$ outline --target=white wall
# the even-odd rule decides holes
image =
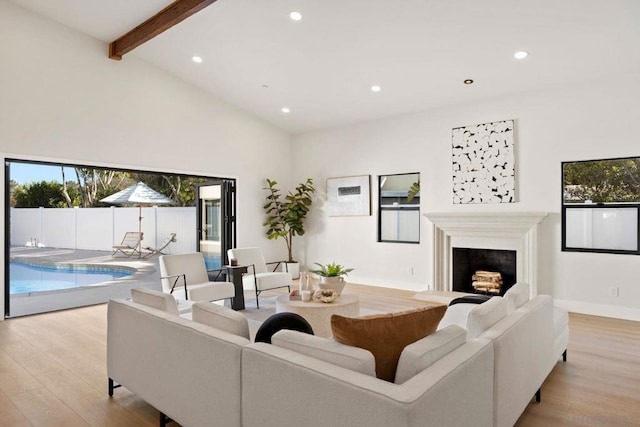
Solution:
[[[32,13],[4,0],[0,0],[0,103],[0,157],[46,160],[235,178],[237,178],[238,245],[261,245],[269,257],[282,259],[286,252],[284,246],[266,240],[261,224],[263,220],[264,178],[269,177],[287,185],[290,181],[290,136],[136,58],[131,53],[119,61],[108,60],[106,44]],[[0,185],[4,210],[4,177],[2,173]]]
[[[636,129],[640,115],[640,74],[615,76],[588,84],[514,96],[477,103],[450,107],[294,137],[294,156],[295,174],[300,179],[311,175],[322,187],[327,177],[372,174],[372,191],[373,215],[369,217],[326,217],[323,206],[313,212],[309,234],[305,239],[306,254],[300,257],[309,263],[336,261],[355,268],[350,280],[415,290],[427,290],[432,279],[432,243],[431,224],[423,217],[421,221],[421,244],[376,243],[377,174],[421,172],[421,212],[482,211],[545,211],[550,213],[541,226],[539,291],[551,294],[572,310],[640,320],[640,256],[560,252],[561,161],[640,155],[640,146]],[[452,205],[451,130],[456,127],[505,119],[516,119],[516,171],[518,202],[513,204],[485,205]],[[610,286],[620,287],[620,298],[608,296]]]

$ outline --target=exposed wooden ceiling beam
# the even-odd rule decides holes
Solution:
[[[109,48],[109,58],[116,60],[122,59],[122,56],[151,39],[215,2],[217,0],[177,0],[155,15],[133,29],[116,40],[110,43]]]

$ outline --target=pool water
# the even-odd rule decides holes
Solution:
[[[114,268],[82,265],[49,266],[25,264],[21,262],[10,261],[10,294],[20,294],[65,289],[93,285],[121,278],[132,274],[135,270],[126,270]]]
[[[221,268],[221,256],[217,255],[204,255],[205,264],[207,270],[216,270]]]

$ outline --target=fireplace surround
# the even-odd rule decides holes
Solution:
[[[528,283],[531,291],[531,296],[537,295],[538,225],[546,216],[547,212],[491,212],[473,213],[452,212],[448,213],[425,213],[424,215],[433,225],[433,291],[453,291],[453,276],[452,272],[454,247],[504,250],[516,251],[516,280]]]

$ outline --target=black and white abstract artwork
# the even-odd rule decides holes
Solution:
[[[453,204],[498,203],[515,203],[514,126],[514,120],[502,121],[456,128],[452,132],[453,197]]]

